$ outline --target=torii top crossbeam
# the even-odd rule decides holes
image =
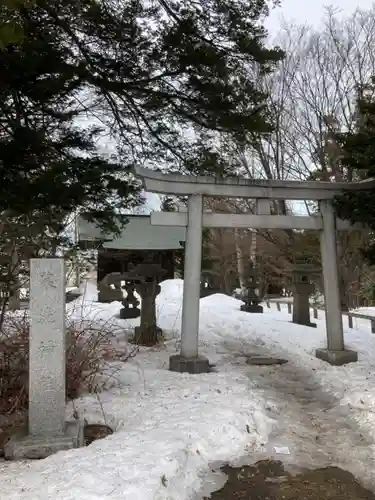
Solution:
[[[331,199],[345,190],[359,190],[375,188],[375,179],[368,179],[364,181],[346,182],[309,181],[246,179],[235,177],[221,178],[206,176],[195,176],[171,173],[163,173],[142,167],[136,166],[134,170],[135,175],[142,180],[143,186],[146,191],[162,194],[188,195],[199,194],[212,197],[259,198],[294,200],[326,200]]]

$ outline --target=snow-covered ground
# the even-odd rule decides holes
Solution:
[[[107,368],[109,388],[99,396],[88,395],[75,400],[75,408],[90,422],[106,421],[117,430],[114,434],[85,448],[59,453],[42,461],[0,464],[0,499],[81,500],[183,500],[202,497],[202,487],[220,476],[211,472],[223,463],[250,463],[262,458],[277,458],[297,467],[337,465],[352,472],[368,487],[375,489],[375,340],[365,320],[354,319],[355,329],[345,331],[347,348],[359,350],[359,362],[342,367],[334,367],[314,358],[315,348],[325,346],[325,331],[323,313],[319,313],[317,329],[292,324],[285,304],[280,311],[265,308],[264,314],[249,314],[240,311],[240,301],[223,295],[214,295],[201,300],[200,333],[200,350],[216,367],[216,372],[202,375],[177,374],[168,371],[168,356],[178,350],[178,338],[181,320],[182,280],[170,280],[162,283],[162,292],[158,298],[158,321],[165,334],[165,342],[154,348],[141,348],[135,357],[125,362],[110,363]],[[120,303],[96,304],[96,285],[88,281],[84,298],[67,305],[71,316],[105,322],[112,327],[118,349],[128,350],[127,337],[139,320],[127,321],[117,319]],[[246,354],[278,355],[290,361],[286,365],[259,367],[246,365]],[[290,454],[280,454],[280,447],[288,447]],[[71,416],[73,407],[68,407],[67,416]]]

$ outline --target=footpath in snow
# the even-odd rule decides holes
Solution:
[[[165,334],[165,343],[154,348],[141,348],[136,356],[126,362],[110,363],[107,367],[108,389],[99,396],[87,395],[75,400],[75,409],[90,422],[106,421],[117,430],[114,434],[85,448],[63,452],[37,462],[0,463],[0,499],[79,500],[180,500],[201,499],[204,485],[219,477],[211,471],[223,464],[251,463],[262,458],[281,459],[291,466],[304,467],[336,465],[353,473],[368,488],[375,489],[374,437],[375,419],[375,336],[370,333],[367,324],[356,320],[358,329],[345,331],[347,347],[359,351],[359,362],[342,367],[334,367],[314,358],[315,348],[326,346],[324,322],[320,319],[316,329],[292,324],[285,305],[280,312],[265,309],[264,314],[249,314],[240,311],[241,301],[222,295],[215,295],[201,300],[200,334],[200,350],[216,367],[213,373],[201,375],[177,374],[168,371],[168,357],[177,350],[181,316],[182,280],[168,280],[162,284],[162,292],[158,297],[158,322]],[[84,298],[67,305],[71,315],[112,325],[117,349],[128,349],[127,339],[138,320],[126,321],[118,319],[120,303],[96,304],[96,285],[88,281]],[[246,357],[250,354],[273,355],[290,360],[286,365],[262,367],[246,365]],[[289,447],[290,455],[276,454],[275,447]],[[71,417],[73,409],[70,405],[66,417]]]

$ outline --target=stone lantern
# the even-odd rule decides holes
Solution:
[[[125,285],[122,287],[126,292],[126,297],[122,301],[123,308],[120,311],[120,319],[132,319],[137,318],[141,315],[141,311],[138,307],[140,302],[134,294],[136,287],[136,285],[134,281],[127,279],[126,273],[124,276]]]
[[[252,313],[263,313],[263,308],[260,304],[261,300],[259,294],[258,274],[257,269],[253,262],[250,262],[247,271],[246,296],[244,302],[246,303],[241,306],[241,311]]]
[[[157,325],[156,320],[156,298],[161,289],[159,283],[164,276],[166,272],[159,264],[148,263],[144,263],[137,266],[127,273],[125,273],[123,278],[126,282],[130,282],[135,285],[135,289],[141,298],[140,326],[135,328],[135,338],[138,344],[150,346],[156,344],[162,331]]]
[[[316,327],[316,324],[310,321],[310,306],[309,297],[314,291],[314,286],[311,280],[312,276],[318,273],[318,270],[313,267],[309,264],[303,263],[296,263],[292,270],[293,309],[293,323],[312,327]]]

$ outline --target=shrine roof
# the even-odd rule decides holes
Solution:
[[[79,217],[78,222],[78,239],[79,243],[101,243],[101,248],[109,249],[130,250],[173,250],[182,248],[181,243],[185,241],[186,237],[186,227],[166,227],[152,226],[150,216],[148,215],[126,215],[128,222],[122,231],[119,237],[104,232],[95,224],[86,220],[83,216]]]

